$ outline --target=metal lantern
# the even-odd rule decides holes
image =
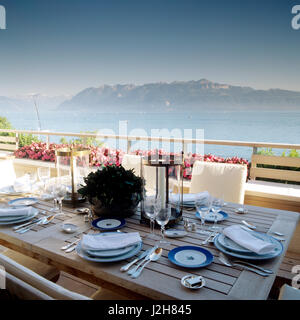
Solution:
[[[61,148],[56,150],[56,162],[57,176],[63,179],[65,183],[69,186],[69,192],[63,201],[66,203],[70,203],[74,205],[79,202],[85,201],[77,191],[79,187],[83,182],[83,178],[88,175],[89,169],[89,160],[90,150],[86,148],[74,147],[75,148],[70,148]]]
[[[171,204],[171,217],[169,221],[168,226],[178,222],[182,220],[183,204],[183,180],[184,158],[184,154],[182,151],[181,155],[163,155],[156,153],[156,154],[147,156],[142,159],[142,165],[141,176],[146,180],[147,185],[147,179],[145,179],[146,173],[147,167],[155,167],[155,180],[153,194],[152,196],[160,196],[161,202],[161,207],[165,208],[167,204]],[[145,213],[145,207],[144,203],[146,194],[145,193],[143,199],[141,202],[141,223],[149,224],[149,219]],[[172,199],[170,199],[170,190],[172,187],[169,180],[170,176],[175,176],[177,183],[177,194],[172,194]]]

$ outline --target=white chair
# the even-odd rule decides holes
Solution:
[[[122,166],[127,170],[133,169],[135,174],[138,176],[141,176],[141,165],[142,157],[137,155],[133,155],[125,154],[123,157],[122,162]],[[156,187],[155,185],[156,169],[156,168],[148,166],[143,166],[143,176],[146,182],[146,186],[145,187],[147,191],[148,194],[152,194]]]
[[[22,283],[26,283],[29,287],[23,284],[23,288],[26,292],[26,290],[32,291],[30,287],[36,289],[35,294],[36,292],[37,295],[38,291],[45,294],[45,299],[47,299],[47,296],[53,299],[64,300],[92,300],[87,297],[68,290],[42,277],[36,273],[2,254],[0,254],[0,264],[4,267],[6,272],[15,278],[11,278],[11,283],[17,283],[21,289]],[[20,280],[19,282],[14,279],[16,278]],[[35,292],[31,292],[32,294]]]
[[[56,280],[59,275],[59,270],[52,266],[47,265],[20,253],[2,246],[0,246],[0,253],[1,253],[30,269],[49,280]],[[13,159],[7,160],[0,160],[0,188],[9,186],[13,185],[16,179],[16,175],[14,170]]]
[[[207,191],[212,195],[219,198],[224,198],[225,201],[243,204],[244,200],[245,187],[247,174],[247,167],[244,165],[221,163],[216,163],[200,161],[195,161],[193,166],[191,184],[189,193],[197,193]]]
[[[6,273],[6,285],[5,289],[8,291],[9,295],[12,299],[16,298],[20,300],[54,300],[54,299],[23,281],[15,277],[8,273]]]
[[[9,186],[13,185],[16,179],[16,176],[13,164],[13,160],[0,160],[0,188],[8,187]]]
[[[295,288],[290,286],[286,284],[285,284],[281,287],[279,297],[278,299],[281,300],[300,300],[300,289]]]

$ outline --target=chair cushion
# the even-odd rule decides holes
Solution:
[[[295,201],[300,201],[300,185],[296,185],[280,183],[271,182],[256,180],[251,180],[246,183],[245,192],[247,195],[264,197],[269,198],[282,200]]]
[[[207,191],[212,195],[219,198],[223,197],[225,201],[243,204],[244,200],[244,196],[247,173],[247,167],[244,165],[221,163],[216,163],[200,161],[195,161],[193,166],[191,184],[190,193],[197,193]]]
[[[9,258],[38,274],[44,278],[45,278],[49,280],[56,280],[56,277],[57,279],[59,275],[59,271],[56,267],[50,266],[37,260],[10,249],[6,248],[2,253],[0,248],[1,253]]]

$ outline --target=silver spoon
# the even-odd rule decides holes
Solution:
[[[135,272],[131,277],[133,278],[137,278],[141,273],[143,269],[144,269],[146,265],[152,261],[156,261],[161,257],[163,250],[162,248],[157,248],[155,251],[150,254],[149,258],[142,267]]]

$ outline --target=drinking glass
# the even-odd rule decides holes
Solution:
[[[217,227],[218,214],[221,210],[223,206],[224,202],[225,201],[221,198],[213,198],[212,201],[212,211],[214,214],[214,226],[213,224],[212,229],[219,229],[219,227]]]
[[[155,224],[155,218],[161,208],[161,200],[159,196],[155,197],[147,197],[145,201],[145,214],[149,217],[150,221],[150,236],[146,238],[155,238],[154,228]]]
[[[59,207],[59,211],[58,214],[62,215],[64,214],[62,210],[62,201],[66,195],[67,193],[67,186],[61,178],[57,178],[54,187],[54,197],[57,199]]]
[[[161,227],[161,233],[162,239],[161,237],[160,243],[163,243],[168,244],[170,243],[164,240],[165,225],[168,223],[171,216],[171,208],[172,208],[170,204],[166,204],[166,206],[165,208],[161,208],[159,212],[157,213],[156,217],[156,221]]]
[[[35,172],[29,172],[28,174],[29,182],[31,190],[32,193],[34,186],[37,181],[37,173]]]
[[[205,219],[206,217],[210,212],[212,204],[212,199],[213,198],[209,197],[204,199],[202,198],[196,198],[195,205],[196,209],[200,216],[201,222],[201,233],[202,233],[206,234],[207,232],[205,230]]]
[[[53,212],[57,212],[59,211],[58,204],[57,206],[58,201],[56,197],[55,189],[56,187],[56,178],[52,179],[51,178],[49,182],[46,186],[46,192],[52,196],[53,198],[53,206],[49,211]]]
[[[48,167],[39,167],[38,170],[38,175],[39,179],[43,184],[43,190],[45,193],[46,183],[50,178],[50,168]]]

